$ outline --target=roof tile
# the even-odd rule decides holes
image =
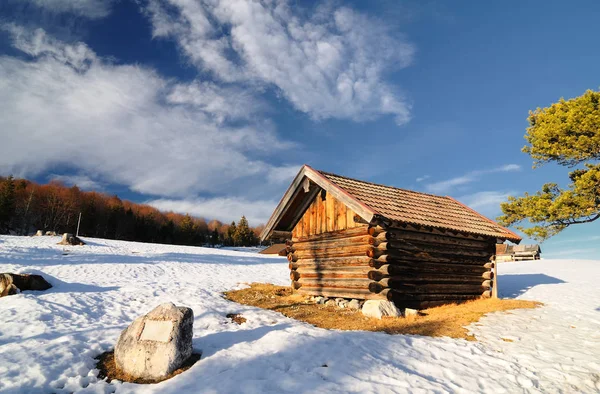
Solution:
[[[518,241],[522,240],[518,235],[478,213],[450,197],[439,196],[361,181],[325,172],[319,171],[325,177],[379,214],[389,219],[405,223],[435,227],[482,235],[493,236]]]

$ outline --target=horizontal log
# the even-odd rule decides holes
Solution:
[[[495,241],[497,237],[493,236],[481,235],[462,231],[424,226],[413,224],[402,223],[384,218],[374,218],[372,221],[371,227],[377,226],[381,227],[384,231],[405,230],[429,234],[441,235],[474,240]]]
[[[325,280],[330,279],[368,279],[366,266],[363,271],[355,270],[351,271],[326,270],[303,272],[299,272],[295,270],[290,272],[290,278],[296,280],[301,278],[312,279],[321,279]]]
[[[386,298],[399,306],[404,306],[412,302],[438,302],[438,305],[471,300],[482,298],[482,295],[474,294],[419,294],[411,295],[398,292],[390,288],[385,294]]]
[[[450,264],[473,265],[484,265],[490,261],[487,259],[469,257],[453,256],[452,258],[444,257],[433,257],[427,254],[413,255],[399,255],[389,251],[385,253],[369,253],[367,254],[379,255],[375,258],[378,262],[385,263],[396,263],[409,262],[407,263],[416,262],[439,263]]]
[[[375,236],[369,235],[368,243],[374,246],[376,246],[380,244],[382,242],[387,242],[386,234],[385,233],[381,233]]]
[[[375,238],[370,235],[366,234],[356,235],[345,237],[337,238],[333,238],[321,240],[306,241],[296,242],[290,241],[286,242],[286,246],[293,246],[299,250],[306,249],[310,246],[315,246],[319,245],[323,246],[340,245],[365,244],[370,244]]]
[[[468,239],[456,237],[441,235],[430,233],[418,232],[406,230],[389,230],[385,232],[386,239],[390,241],[399,241],[403,240],[409,242],[415,242],[434,245],[442,245],[464,247],[489,250],[495,252],[495,240],[484,240]]]
[[[492,285],[488,283],[486,284],[484,279],[480,276],[455,275],[435,274],[427,274],[413,273],[391,276],[384,275],[377,271],[372,271],[367,274],[368,278],[379,282],[385,286],[393,287],[393,283],[389,284],[391,282],[399,283],[403,282],[416,283],[427,283],[432,284],[436,283],[459,284],[466,284],[488,286],[488,287]]]
[[[368,264],[374,268],[379,269],[386,265],[390,265],[387,269],[400,274],[404,272],[413,271],[411,272],[434,273],[461,274],[463,275],[482,274],[490,269],[484,265],[454,264],[436,263],[408,261],[404,262],[398,262],[382,263],[376,260],[373,260]]]
[[[457,248],[457,247],[450,248],[443,245],[438,246],[423,244],[419,244],[409,241],[395,240],[393,241],[389,241],[386,250],[389,250],[391,254],[402,256],[402,255],[413,256],[425,254],[432,256],[446,256],[452,258],[456,258],[456,256],[471,258],[482,258],[489,260],[494,254],[493,250],[474,249],[466,247]]]
[[[340,239],[316,242],[309,242],[295,243],[286,247],[289,252],[311,250],[323,250],[344,248],[351,247],[371,245],[373,238],[369,235],[364,236],[351,237]]]
[[[384,258],[387,260],[387,251],[378,249],[378,248],[371,247],[366,250],[366,254],[367,256],[375,259]]]
[[[386,232],[385,228],[381,227],[383,226],[375,225],[377,226],[370,226],[368,229],[368,233],[373,236],[377,236],[381,234]]]
[[[273,230],[271,234],[270,238],[285,239],[291,239],[292,237],[292,232],[290,231],[285,231]]]
[[[302,287],[318,287],[337,288],[356,289],[360,289],[367,290],[370,282],[372,281],[367,278],[361,279],[337,278],[328,279],[314,278],[305,278],[301,277],[297,282]]]
[[[489,287],[485,287],[477,284],[429,284],[411,283],[404,281],[400,282],[390,281],[388,279],[384,279],[379,282],[371,282],[369,285],[369,290],[375,293],[379,293],[388,287],[398,293],[409,294],[481,294],[485,291],[489,290]]]
[[[368,272],[373,269],[367,265],[363,266],[336,267],[334,268],[315,268],[301,267],[295,270],[296,271],[306,277],[310,277],[307,275],[318,275],[341,274],[363,274],[366,279]]]
[[[448,291],[453,292],[459,289],[475,289],[482,287],[486,288],[476,292],[480,293],[485,290],[489,289],[492,285],[488,281],[482,282],[481,278],[470,279],[461,281],[462,280],[454,280],[454,278],[449,278],[449,280],[440,280],[440,277],[427,280],[421,277],[394,276],[394,277],[383,278],[377,282],[385,288],[405,289],[409,292],[412,288],[416,288],[428,290],[445,289],[444,292]]]
[[[317,288],[303,287],[298,290],[298,294],[306,295],[321,296],[335,298],[360,299],[360,300],[377,299],[386,299],[385,295],[376,294],[366,290],[339,289],[337,288]]]
[[[351,247],[331,248],[327,248],[315,250],[299,250],[289,254],[288,253],[288,260],[292,261],[296,261],[299,259],[311,259],[318,258],[322,259],[334,257],[342,257],[365,256],[370,245],[359,245]]]
[[[363,226],[334,231],[324,233],[293,238],[292,239],[293,243],[300,242],[313,241],[317,241],[350,237],[361,235],[368,235],[368,230],[367,225]]]
[[[390,264],[381,266],[376,270],[369,271],[369,278],[377,281],[390,276],[396,276],[400,275],[413,278],[423,278],[423,280],[451,281],[455,280],[456,281],[460,280],[478,282],[487,279],[491,276],[489,271],[482,272],[478,270],[477,271],[467,270],[463,271],[454,269],[457,267],[452,266],[453,271],[447,272],[441,272],[436,269],[432,269],[430,272],[422,270],[417,266],[410,266],[388,265]],[[472,268],[471,266],[467,266],[467,268]]]
[[[366,256],[351,256],[349,257],[338,257],[316,258],[308,258],[298,259],[294,262],[289,262],[290,269],[294,269],[302,267],[322,268],[329,267],[339,267],[362,266],[368,266],[372,259]]]

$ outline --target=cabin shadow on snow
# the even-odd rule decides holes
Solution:
[[[558,278],[543,274],[521,274],[503,275],[505,274],[499,276],[499,296],[503,298],[516,298],[532,288],[539,285],[557,284],[566,283],[566,282]]]

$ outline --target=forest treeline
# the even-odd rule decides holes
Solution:
[[[253,246],[259,244],[258,235],[264,226],[251,227],[244,216],[236,223],[225,224],[217,220],[206,221],[205,219],[171,212],[162,212],[151,206],[120,199],[116,196],[92,191],[82,191],[76,186],[68,187],[60,182],[54,181],[47,184],[40,184],[24,179],[15,179],[11,177],[0,177],[0,234],[28,235],[37,230],[75,233],[80,211],[82,216],[79,232],[81,236],[134,241],[189,245],[200,245]]]

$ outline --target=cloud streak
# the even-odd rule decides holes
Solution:
[[[478,181],[482,176],[495,173],[510,172],[520,171],[521,167],[516,164],[507,164],[493,169],[472,171],[461,176],[438,182],[430,183],[426,185],[426,190],[431,193],[441,194],[449,192],[457,187]]]
[[[278,201],[270,200],[257,200],[251,201],[244,198],[220,197],[207,199],[198,198],[194,199],[159,199],[147,201],[146,203],[162,211],[169,211],[201,217],[208,218],[215,218],[224,222],[238,221],[242,215],[245,215],[249,222],[253,226],[266,223]]]

